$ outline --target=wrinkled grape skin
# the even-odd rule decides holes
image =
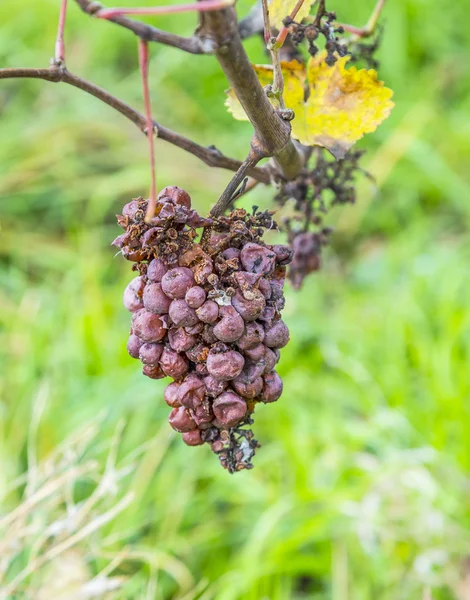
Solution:
[[[194,284],[194,277],[191,269],[184,267],[176,267],[169,270],[162,278],[161,283],[164,293],[172,299],[183,299],[186,293]]]
[[[168,335],[169,343],[172,349],[176,352],[185,352],[191,348],[196,342],[196,336],[187,333],[184,328],[180,327],[181,328],[173,328],[168,331]]]
[[[198,426],[199,429],[206,429],[210,427],[214,418],[214,414],[211,407],[209,402],[205,401],[198,405],[197,405],[195,409],[191,409],[190,412],[192,417]]]
[[[207,395],[214,398],[220,395],[224,391],[227,386],[227,382],[217,379],[211,375],[209,375],[204,378],[204,384],[206,388]]]
[[[224,392],[214,400],[213,406],[213,410],[218,423],[225,428],[229,428],[235,426],[243,419],[246,414],[247,408],[245,401],[235,392],[227,391]]]
[[[144,306],[142,299],[142,292],[144,287],[144,283],[143,278],[139,276],[135,278],[129,283],[125,289],[123,296],[123,303],[126,309],[131,312],[134,312],[143,308]]]
[[[252,294],[254,298],[247,300],[249,299],[244,298],[240,291],[237,291],[232,298],[232,305],[235,309],[245,321],[252,321],[257,319],[263,311],[266,305],[266,300],[259,290],[257,294]]]
[[[161,259],[153,259],[149,264],[147,270],[147,274],[146,272],[147,277],[150,282],[155,282],[160,283],[163,277],[168,270],[168,269]]]
[[[202,440],[201,433],[199,430],[192,430],[194,431],[184,432],[182,434],[182,438],[185,444],[189,446],[198,446],[204,444],[204,441]]]
[[[189,194],[183,189],[176,186],[167,186],[159,193],[158,198],[160,200],[166,197],[171,199],[175,203],[184,206],[189,209],[191,206],[191,198]]]
[[[222,318],[213,328],[213,333],[220,341],[228,343],[235,342],[243,335],[245,328],[245,323],[243,319],[232,306],[222,306],[219,311]]]
[[[160,317],[151,312],[150,312],[145,309],[142,309],[133,314],[132,327],[135,334],[144,342],[157,342],[161,340],[165,337],[167,331],[164,327]]]
[[[278,362],[278,358],[273,350],[267,347],[265,347],[265,353],[264,357],[265,369],[264,373],[266,374],[272,371],[277,363]]]
[[[138,202],[133,200],[125,205],[124,206],[122,210],[122,215],[132,220],[135,219],[136,213],[138,212],[139,208],[139,204]]]
[[[207,300],[201,307],[196,310],[196,314],[200,321],[207,324],[211,324],[215,322],[218,318],[219,314],[219,307],[216,302],[211,300]]]
[[[180,385],[177,398],[179,403],[183,406],[194,410],[203,403],[205,396],[205,388],[203,380],[195,374],[189,374]]]
[[[210,375],[223,381],[227,381],[236,378],[241,372],[245,362],[243,356],[239,353],[233,350],[229,350],[225,352],[218,353],[210,351],[207,360],[207,368]]]
[[[271,348],[282,348],[288,343],[289,339],[289,331],[286,325],[282,320],[278,320],[270,327],[266,330],[265,339],[264,341],[265,345]]]
[[[273,251],[266,247],[251,242],[244,245],[241,251],[240,258],[242,264],[245,270],[254,273],[265,275],[269,275],[273,270],[275,266],[276,256]]]
[[[171,382],[166,388],[164,392],[164,399],[167,404],[172,408],[180,406],[178,399],[178,392],[181,384],[177,382]]]
[[[278,264],[283,266],[290,263],[292,260],[294,252],[292,248],[286,245],[273,245],[272,250],[276,255],[276,259]]]
[[[201,334],[204,328],[204,323],[200,322],[199,322],[195,325],[190,327],[186,327],[184,328],[187,333],[191,335],[196,335]]]
[[[162,290],[161,283],[151,283],[146,285],[143,295],[143,302],[146,309],[157,314],[164,314],[168,313],[171,302],[171,300]]]
[[[159,365],[144,365],[143,369],[142,370],[143,374],[152,379],[161,379],[165,377],[165,373],[164,373]]]
[[[149,343],[144,343],[141,347],[139,353],[139,357],[142,363],[148,365],[154,365],[158,363],[164,348],[163,344]]]
[[[181,433],[188,432],[196,429],[197,425],[189,413],[188,410],[183,407],[173,408],[173,409],[170,413],[169,418],[169,422],[172,428],[177,431]]]
[[[263,327],[260,323],[254,322],[248,322],[246,326],[244,333],[237,342],[238,347],[243,351],[254,347],[263,342],[265,336],[265,332]]]
[[[261,392],[263,388],[263,381],[262,377],[258,377],[253,381],[248,383],[242,379],[237,378],[231,382],[232,386],[237,393],[244,398],[249,399],[253,399],[257,397]]]
[[[262,402],[267,403],[273,402],[279,399],[282,394],[283,388],[283,384],[281,378],[277,373],[278,372],[274,371],[264,376],[264,383],[263,390],[261,394],[260,399]]]
[[[185,300],[188,305],[189,306],[194,309],[201,307],[204,303],[206,299],[206,293],[202,287],[198,286],[193,286],[186,292],[185,296]]]
[[[129,354],[132,358],[138,359],[139,355],[140,349],[143,343],[136,335],[132,333],[129,338],[127,344],[127,350]]]
[[[253,362],[257,362],[265,359],[266,352],[267,348],[264,344],[258,344],[258,345],[244,351],[244,355]]]
[[[181,377],[187,372],[188,368],[188,363],[186,359],[172,350],[165,348],[162,353],[160,360],[160,365],[163,371],[166,375],[171,377],[177,379]]]
[[[183,299],[178,299],[172,301],[170,305],[169,312],[169,316],[173,323],[177,326],[188,327],[196,326],[199,320],[197,315],[194,309],[190,308]]]

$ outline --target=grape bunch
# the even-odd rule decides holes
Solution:
[[[282,394],[282,382],[275,369],[282,348],[289,341],[289,330],[281,318],[284,301],[283,288],[287,266],[293,253],[288,246],[265,244],[261,239],[265,230],[274,226],[270,211],[248,213],[242,209],[233,210],[230,215],[212,219],[201,218],[192,208],[189,195],[175,185],[162,190],[158,197],[156,215],[147,223],[145,219],[148,202],[140,198],[126,204],[117,222],[126,231],[113,242],[126,258],[134,262],[133,268],[138,273],[124,291],[124,305],[132,314],[132,324],[127,347],[130,355],[142,362],[144,375],[154,379],[169,377],[173,380],[166,389],[163,397],[171,409],[168,422],[182,437],[186,445],[195,446],[207,443],[218,456],[223,467],[233,472],[252,467],[252,458],[259,445],[248,426],[253,423],[252,417],[256,404],[275,402]]]

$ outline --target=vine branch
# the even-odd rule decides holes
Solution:
[[[215,50],[211,40],[206,40],[198,36],[186,37],[166,32],[143,22],[123,16],[112,16],[105,19],[129,30],[144,41],[161,43],[187,52],[193,54],[212,54]],[[105,10],[104,6],[98,2],[91,0],[76,0],[76,2],[83,12],[91,16],[93,16],[100,11]]]
[[[0,79],[21,78],[27,78],[40,79],[54,83],[63,82],[87,92],[120,113],[136,125],[142,133],[147,133],[146,117],[141,113],[96,85],[73,74],[63,67],[54,65],[49,68],[40,69],[30,68],[6,68],[0,69]],[[153,124],[157,137],[192,154],[209,166],[221,168],[237,172],[241,165],[241,161],[227,157],[214,147],[205,147],[153,121]],[[270,183],[271,178],[267,170],[260,168],[252,168],[248,174],[256,180],[266,184]]]

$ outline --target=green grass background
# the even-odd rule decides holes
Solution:
[[[301,292],[288,291],[286,318],[293,336],[279,366],[286,387],[281,401],[257,410],[255,428],[262,445],[254,470],[231,476],[221,469],[208,447],[188,448],[169,430],[162,392],[165,384],[144,378],[124,347],[130,320],[120,301],[131,271],[109,245],[118,232],[114,216],[130,197],[146,193],[149,185],[146,139],[127,121],[93,98],[67,86],[27,80],[0,81],[0,397],[0,492],[4,521],[0,520],[0,591],[16,599],[81,598],[210,600],[347,600],[470,599],[470,580],[465,566],[470,550],[470,236],[470,100],[468,10],[465,2],[435,3],[428,0],[389,0],[383,15],[384,32],[379,75],[395,92],[396,107],[388,120],[358,145],[368,150],[363,164],[377,177],[378,186],[361,181],[358,205],[333,212],[329,221],[337,229],[320,273],[310,278]],[[225,81],[214,58],[191,56],[170,48],[152,46],[151,70],[154,118],[205,145],[214,144],[229,155],[244,158],[250,139],[250,125],[233,121],[224,108]],[[142,107],[135,38],[113,25],[88,19],[71,0],[66,35],[69,69],[98,83],[134,106]],[[0,7],[0,66],[47,66],[53,50],[59,1],[2,0]],[[191,192],[195,206],[204,212],[217,198],[231,174],[205,166],[184,152],[157,142],[158,187],[175,183]],[[374,2],[338,0],[328,3],[342,21],[364,24]],[[184,15],[152,20],[163,28],[189,35],[195,17]],[[244,203],[268,206],[272,193],[260,186]],[[260,40],[245,43],[254,62],[264,61]],[[91,472],[61,481],[83,465],[90,465]],[[244,15],[250,4],[242,1],[238,11]]]

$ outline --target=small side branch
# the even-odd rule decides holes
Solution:
[[[263,157],[251,151],[249,155],[243,162],[229,183],[217,202],[211,210],[210,212],[210,216],[217,217],[223,214],[230,205],[237,190],[247,175]]]
[[[101,88],[92,83],[74,75],[62,67],[53,66],[45,69],[23,68],[8,68],[0,69],[0,79],[23,78],[34,78],[56,83],[61,82],[69,84],[86,92],[100,100],[130,120],[144,133],[146,132],[146,117],[142,114]],[[152,121],[158,137],[192,154],[209,166],[235,171],[239,169],[242,163],[237,160],[227,157],[215,148],[202,146],[175,132]],[[256,180],[266,184],[270,184],[270,174],[262,168],[252,168],[249,173]]]
[[[150,42],[156,42],[177,48],[192,54],[211,54],[216,50],[212,42],[196,36],[190,37],[186,37],[166,32],[145,23],[122,16],[113,16],[105,19],[131,31],[142,40]],[[93,16],[100,11],[105,10],[104,6],[99,3],[92,0],[75,0],[82,10],[89,15]]]

